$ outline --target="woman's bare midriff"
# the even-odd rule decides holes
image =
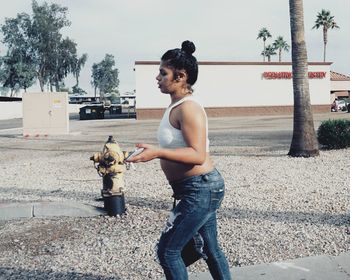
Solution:
[[[201,165],[192,165],[188,164],[188,165],[181,163],[176,162],[162,159],[160,161],[161,167],[168,181],[171,181],[183,179],[192,176],[194,176],[210,172],[214,169],[214,166],[210,158],[209,153],[207,153],[205,162]]]

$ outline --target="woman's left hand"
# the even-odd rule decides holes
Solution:
[[[159,148],[155,146],[141,143],[136,145],[137,148],[144,148],[144,150],[139,154],[125,161],[135,163],[141,162],[145,162],[149,161],[158,157],[159,152]]]

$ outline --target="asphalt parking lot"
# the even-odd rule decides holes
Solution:
[[[257,153],[280,150],[285,150],[287,154],[292,139],[293,121],[293,117],[289,115],[282,116],[258,116],[209,118],[209,137],[212,147],[211,152],[215,155],[253,155]],[[70,115],[70,133],[66,135],[50,135],[46,137],[42,136],[36,137],[33,135],[27,138],[33,140],[37,139],[39,140],[46,139],[48,143],[44,147],[65,150],[78,149],[88,151],[100,150],[101,146],[107,139],[109,135],[113,135],[124,149],[133,149],[135,143],[143,142],[152,144],[156,144],[156,139],[155,135],[160,120],[109,119],[99,120],[87,120],[81,121],[74,115]],[[25,139],[22,135],[22,119],[12,119],[10,120],[0,120],[0,138],[5,139],[13,138],[20,139]],[[329,119],[350,119],[350,114],[343,112],[334,112],[336,113],[314,114],[315,129],[317,129],[322,121]],[[16,144],[6,140],[0,142],[2,149],[6,147],[21,147],[17,145],[26,145],[26,141],[16,141]],[[40,147],[40,141],[31,142],[31,147],[34,148],[36,142]]]

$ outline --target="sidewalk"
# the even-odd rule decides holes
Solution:
[[[235,280],[350,280],[350,253],[348,252],[335,257],[323,255],[319,256],[302,258],[298,259],[266,264],[262,264],[250,266],[233,268],[231,270],[232,278]],[[212,279],[209,273],[198,273],[200,274],[191,275],[190,280],[208,280]]]
[[[235,267],[230,270],[234,280],[350,280],[350,252],[339,255],[336,257],[323,255],[319,256],[309,257],[292,260],[287,260],[283,262],[269,263],[243,267]],[[91,216],[106,215],[103,209],[75,202],[29,202],[27,203],[0,203],[0,220],[8,220],[20,218],[30,218],[37,217],[41,218],[59,216],[87,217]],[[209,272],[190,275],[190,280],[208,280],[212,279]]]

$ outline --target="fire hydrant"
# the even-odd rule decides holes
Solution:
[[[104,207],[107,212],[109,216],[114,216],[122,214],[125,212],[125,206],[124,189],[125,185],[124,178],[124,173],[126,169],[126,165],[124,161],[127,156],[128,156],[128,152],[122,151],[120,147],[113,137],[114,136],[109,136],[109,137],[103,148],[103,151],[95,153],[90,159],[94,162],[94,165],[97,170],[98,174],[102,177],[102,182],[103,186],[101,190],[101,194],[104,201]]]

